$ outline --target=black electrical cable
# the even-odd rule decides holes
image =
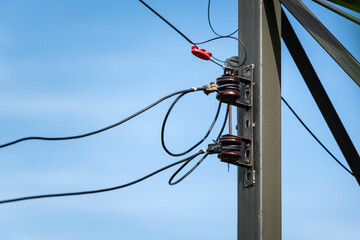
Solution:
[[[174,26],[167,20],[163,17],[156,11],[143,1],[141,0],[139,0],[140,2],[156,15],[166,23],[178,33],[186,40],[191,44],[194,45],[196,44],[193,42],[184,34]]]
[[[203,160],[205,160],[209,153],[206,153],[193,167],[180,178],[174,182],[172,182],[173,180],[176,176],[186,165],[192,161],[192,159],[187,161],[182,165],[180,167],[170,178],[168,183],[173,186],[179,183],[183,180],[190,174],[201,164]]]
[[[225,115],[225,117],[222,128],[221,129],[217,138],[216,137],[216,142],[218,141],[222,134],[225,128],[227,121],[227,120],[229,113],[229,108],[227,108]]]
[[[217,58],[213,56],[210,57],[217,61],[223,63],[225,63],[225,61]]]
[[[98,130],[83,134],[65,137],[27,137],[23,138],[4,144],[0,145],[0,149],[23,141],[32,140],[44,140],[51,141],[66,140],[77,139],[86,137],[97,134],[115,127],[121,124],[126,122],[131,119],[148,110],[163,101],[171,97],[182,93],[186,93],[198,91],[202,91],[206,89],[205,87],[202,87],[198,88],[192,88],[175,92],[168,95],[160,99],[148,106],[143,109],[124,119],[119,122],[116,123]]]
[[[282,96],[281,98],[282,100],[291,111],[297,119],[303,126],[312,136],[323,148],[333,159],[349,173],[354,176],[354,174],[339,161],[325,146],[315,135],[307,126],[302,120],[288,103]]]
[[[180,99],[188,93],[182,93],[176,98],[169,108],[164,118],[161,130],[161,143],[164,150],[170,155],[175,157],[180,156],[182,156],[190,152],[198,146],[203,142],[204,142],[211,132],[218,118],[221,108],[221,102],[219,102],[219,105],[213,121],[205,135],[201,140],[185,151],[181,153],[172,153],[166,146],[164,136],[165,129],[167,120],[173,108]]]
[[[237,41],[240,43],[243,49],[244,54],[244,58],[240,64],[236,65],[231,65],[235,68],[241,67],[246,61],[247,59],[247,53],[246,48],[243,42],[239,39],[235,37],[231,36],[217,36],[219,37],[215,37],[202,42],[195,43],[195,44],[200,45],[205,44],[207,43],[215,40],[227,38],[236,40]],[[218,59],[212,56],[215,60],[222,62],[226,62],[225,61]],[[229,64],[231,64],[230,61]]]
[[[200,42],[195,43],[195,44],[200,45],[216,40],[220,39],[227,38],[233,39],[239,42],[243,47],[245,49],[244,43],[239,39],[233,36],[220,36],[216,37]]]
[[[23,201],[27,200],[45,198],[61,197],[70,196],[84,195],[112,191],[130,186],[137,183],[142,181],[167,169],[184,162],[190,161],[200,155],[206,152],[206,150],[202,149],[199,152],[192,155],[186,158],[173,163],[166,166],[156,171],[136,180],[123,185],[95,190],[84,191],[67,193],[47,194],[30,196],[17,198],[5,200],[0,200],[0,204]]]
[[[195,43],[187,37],[187,36],[174,26],[167,20],[142,0],[138,0],[146,7],[161,19],[172,28],[186,40],[186,41],[195,46],[198,44],[196,43]],[[210,61],[216,64],[222,68],[224,69],[224,67],[222,65],[211,59],[210,60]]]
[[[187,41],[191,44],[195,46],[203,44],[219,39],[225,38],[229,38],[237,40],[242,46],[244,50],[244,59],[241,64],[234,66],[232,64],[232,67],[237,68],[243,65],[245,62],[247,58],[247,54],[245,46],[243,42],[239,39],[230,35],[224,36],[219,35],[216,33],[214,33],[218,35],[218,37],[214,38],[201,42],[196,43],[189,39],[187,36],[174,26],[167,20],[142,0],[138,0],[146,7],[161,19],[178,33]],[[218,61],[221,62],[225,62],[212,56],[214,58],[209,60],[222,68],[224,69],[224,67],[220,64],[217,62],[213,60],[214,59]],[[210,21],[209,23],[212,29],[212,27]]]
[[[210,8],[211,0],[209,0],[208,5],[208,10],[207,15],[208,19],[208,23],[213,33],[217,35],[218,36],[230,36],[236,33],[237,31],[238,33],[238,29],[237,29],[233,32],[231,34],[225,35],[221,35],[216,32],[213,27],[211,23],[210,12]]]
[[[171,177],[169,180],[169,185],[175,185],[179,183],[183,180],[197,168],[206,158],[209,154],[210,153],[206,153],[193,167],[180,178],[174,182],[171,181],[176,177],[176,176],[186,165],[192,161],[192,159],[187,161],[182,165],[179,168]],[[227,120],[229,111],[229,108],[227,108],[223,125],[215,142],[217,142],[221,136],[223,132],[226,125]]]
[[[241,64],[236,65],[232,65],[230,61],[229,63],[233,68],[237,68],[242,66],[245,62],[247,58],[247,54],[245,45],[244,44],[241,40],[237,38],[232,36],[234,34],[239,31],[237,29],[232,33],[228,35],[221,35],[216,32],[213,27],[211,23],[210,12],[210,4],[211,0],[209,0],[208,5],[208,15],[207,13],[208,18],[208,22],[210,29],[211,27],[212,32],[218,36],[218,38],[214,38],[201,43],[197,43],[198,45],[206,43],[210,41],[216,40],[220,38],[232,38],[237,40],[242,46],[244,50],[244,59]],[[212,57],[212,58],[219,62],[225,63],[226,62],[213,56]]]
[[[217,62],[212,59],[210,59],[210,61],[216,64],[222,68],[223,69],[225,69],[224,66]],[[213,56],[211,57],[215,59]]]
[[[1,200],[0,203],[1,204],[16,202],[28,200],[46,198],[61,197],[72,196],[92,194],[111,191],[127,187],[142,181],[146,179],[167,169],[182,163],[184,163],[171,177],[169,181],[169,185],[174,185],[180,182],[185,179],[188,175],[196,169],[209,154],[203,148],[199,152],[192,155],[186,158],[173,163],[166,166],[158,170],[132,182],[118,186],[113,187],[94,190],[76,192],[66,193],[49,194],[39,195],[30,196],[17,198],[4,200]],[[205,153],[206,153],[195,165],[195,166],[186,173],[180,179],[175,182],[171,182],[177,174],[191,161],[198,156]],[[226,125],[228,114],[228,107],[227,109],[223,125],[219,134],[216,140],[217,141],[220,137]]]

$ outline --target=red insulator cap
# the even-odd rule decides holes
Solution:
[[[192,54],[201,59],[206,60],[210,60],[212,55],[212,53],[210,52],[206,52],[206,49],[200,49],[196,46],[192,46],[192,51],[191,49]]]

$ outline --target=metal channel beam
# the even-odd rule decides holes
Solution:
[[[351,54],[331,33],[300,0],[281,0],[281,2],[286,8],[325,50],[353,80],[360,87],[360,64]]]
[[[276,0],[239,0],[239,37],[246,47],[248,56],[245,66],[254,65],[253,78],[254,82],[253,105],[253,136],[254,150],[253,154],[255,175],[247,176],[250,168],[238,167],[238,240],[281,240],[281,234],[281,121],[280,93],[281,57],[281,44],[280,40],[281,16],[280,2]],[[238,135],[242,134],[243,117],[242,110],[238,109]],[[255,184],[249,185],[245,180],[250,177],[255,177]],[[239,46],[239,57],[243,56],[241,46]]]

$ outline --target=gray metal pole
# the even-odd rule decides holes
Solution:
[[[238,240],[281,240],[281,234],[281,121],[281,104],[280,80],[281,70],[281,9],[279,0],[239,0],[239,37],[246,47],[248,57],[245,65],[254,65],[253,115],[253,146],[254,172],[244,167],[238,167]],[[241,108],[238,112],[239,135],[241,136],[243,130],[240,124],[244,124],[241,115]],[[246,183],[252,178],[256,180],[250,187]],[[239,46],[239,57],[243,56],[241,46]]]

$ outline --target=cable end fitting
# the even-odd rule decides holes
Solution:
[[[217,84],[216,86],[215,82],[211,82],[210,85],[204,85],[203,87],[207,88],[204,90],[204,92],[207,96],[208,95],[213,92],[217,92],[218,91]]]
[[[206,153],[208,151],[204,148],[203,147],[200,151],[200,153]]]
[[[218,142],[213,143],[215,144],[208,144],[208,147],[207,152],[210,154],[220,154],[223,150],[222,144]]]

